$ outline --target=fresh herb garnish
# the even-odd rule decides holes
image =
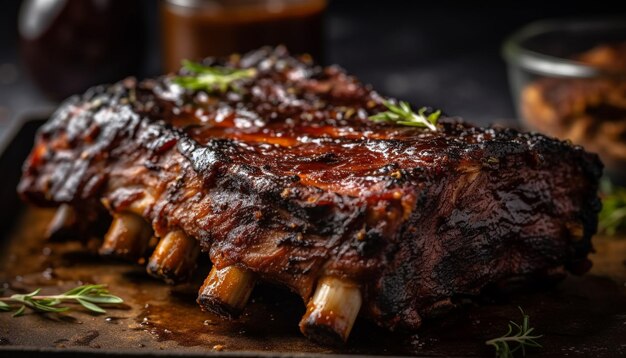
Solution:
[[[420,127],[426,127],[433,131],[437,130],[436,125],[441,113],[440,109],[427,115],[426,116],[427,107],[422,107],[415,113],[407,102],[400,101],[398,106],[386,100],[382,102],[388,110],[369,117],[370,120],[377,122],[391,122],[402,125]]]
[[[9,297],[4,297],[0,298],[0,311],[11,311],[14,307],[8,303],[16,303],[21,305],[13,315],[15,317],[23,315],[27,307],[37,312],[64,312],[71,308],[67,306],[58,306],[63,302],[71,302],[78,303],[90,311],[98,313],[105,313],[106,311],[97,304],[118,304],[123,303],[123,299],[117,296],[111,295],[104,285],[82,285],[59,295],[39,295],[40,288],[28,294],[15,294]]]
[[[534,328],[530,327],[529,316],[524,313],[522,309],[518,307],[523,317],[523,320],[521,325],[512,321],[511,320],[508,326],[508,332],[503,336],[486,341],[485,344],[495,347],[495,356],[498,358],[512,358],[514,353],[520,350],[522,351],[522,356],[525,356],[527,347],[542,347],[536,340],[542,337],[542,335],[533,335]],[[510,344],[515,346],[511,348]]]
[[[173,80],[173,82],[189,90],[203,90],[208,92],[212,92],[216,91],[225,92],[230,89],[236,89],[235,85],[236,81],[251,78],[257,74],[255,68],[240,69],[212,66],[205,66],[199,63],[192,62],[187,60],[183,60],[182,67],[191,74],[188,76],[176,76]]]
[[[607,235],[612,236],[618,233],[626,230],[626,188],[613,185],[608,179],[604,179],[601,183],[600,189],[603,207],[599,215],[599,230]]]

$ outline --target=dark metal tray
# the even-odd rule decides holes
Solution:
[[[484,344],[486,340],[506,333],[508,319],[520,321],[519,305],[531,316],[531,323],[542,337],[544,348],[528,351],[533,356],[558,356],[609,357],[626,355],[626,239],[595,238],[594,269],[584,277],[569,277],[554,287],[530,287],[507,293],[494,293],[438,319],[426,322],[418,332],[386,332],[365,321],[358,321],[347,346],[338,348],[323,347],[304,339],[297,330],[297,323],[305,308],[301,299],[277,287],[261,285],[255,289],[251,303],[240,320],[231,322],[200,312],[194,302],[197,289],[207,270],[201,270],[191,283],[172,287],[150,278],[141,266],[104,260],[93,253],[98,242],[90,241],[85,246],[77,242],[53,243],[44,241],[43,234],[53,210],[29,208],[21,203],[15,192],[22,164],[31,148],[36,129],[44,122],[41,118],[17,125],[0,146],[0,215],[0,283],[4,289],[3,295],[43,288],[44,292],[58,292],[82,282],[107,283],[112,292],[124,298],[127,304],[120,308],[109,308],[106,315],[92,315],[78,308],[63,315],[28,314],[14,319],[7,313],[0,313],[0,356],[122,356],[126,357],[167,356],[308,356],[347,354],[370,355],[457,356],[493,356],[493,350]]]

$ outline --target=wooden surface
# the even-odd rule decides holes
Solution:
[[[42,239],[45,227],[52,214],[50,210],[28,209],[19,219],[12,235],[1,239],[4,243],[0,255],[0,281],[5,295],[27,292],[41,286],[44,293],[57,293],[81,283],[107,283],[111,292],[124,298],[126,303],[122,308],[110,308],[105,315],[90,314],[79,308],[63,315],[28,314],[14,319],[7,313],[0,313],[0,357],[2,347],[56,347],[66,349],[85,348],[100,351],[130,350],[148,354],[165,350],[189,353],[247,351],[443,356],[493,356],[493,351],[484,344],[485,340],[505,334],[508,319],[520,320],[518,305],[531,316],[531,323],[544,337],[540,340],[545,348],[529,350],[528,356],[546,356],[609,357],[626,355],[626,238],[594,238],[596,253],[592,255],[594,266],[590,273],[581,277],[569,277],[555,287],[534,287],[507,294],[501,293],[483,297],[435,321],[427,322],[419,331],[388,333],[364,321],[359,320],[347,347],[333,349],[316,345],[303,338],[296,325],[305,307],[298,297],[273,286],[260,286],[255,289],[252,301],[241,320],[232,323],[199,311],[194,301],[203,276],[208,270],[208,261],[192,283],[173,287],[148,277],[142,266],[104,261],[93,253],[97,241],[84,246],[76,242],[64,243],[49,243]]]

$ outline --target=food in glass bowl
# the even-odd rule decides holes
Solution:
[[[626,134],[626,22],[599,21],[589,22],[563,21],[535,23],[515,34],[505,45],[504,52],[509,64],[509,71],[516,103],[520,116],[528,128],[571,141],[599,154],[613,179],[623,183],[626,178]]]

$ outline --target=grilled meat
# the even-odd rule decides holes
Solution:
[[[25,165],[19,191],[24,199],[37,205],[82,207],[102,203],[114,217],[101,252],[135,259],[149,250],[150,235],[161,238],[150,260],[149,272],[171,281],[187,277],[195,264],[199,248],[209,255],[214,266],[197,299],[203,308],[232,317],[243,308],[257,278],[287,286],[310,304],[300,326],[305,334],[322,342],[345,340],[358,312],[386,328],[418,328],[423,319],[455,305],[455,298],[476,295],[488,285],[520,277],[548,275],[567,270],[580,274],[589,269],[590,237],[595,233],[600,203],[596,192],[602,166],[597,157],[579,147],[540,135],[499,128],[478,128],[454,118],[441,118],[435,130],[370,121],[368,117],[385,110],[382,96],[336,67],[318,68],[306,57],[294,58],[281,49],[266,49],[222,60],[207,59],[205,65],[257,69],[254,78],[240,80],[237,88],[222,92],[191,91],[174,84],[171,76],[139,82],[129,79],[113,85],[97,87],[64,103],[40,131],[33,150]]]

